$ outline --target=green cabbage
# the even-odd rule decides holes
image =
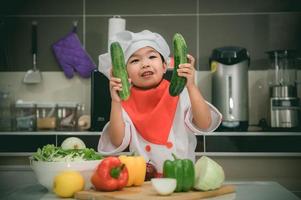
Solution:
[[[217,163],[213,160],[205,156],[203,156],[196,162],[195,167],[195,183],[194,188],[197,190],[201,190],[205,191],[212,190],[219,188],[223,183],[225,179],[225,176],[223,168]]]

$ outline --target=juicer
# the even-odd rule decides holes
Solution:
[[[269,124],[271,128],[281,129],[285,128],[292,129],[299,127],[300,117],[300,100],[297,95],[297,91],[296,76],[297,71],[295,67],[296,55],[296,51],[292,50],[273,50],[267,52],[270,60],[271,66],[269,73],[270,98],[269,113],[270,118],[269,120]]]

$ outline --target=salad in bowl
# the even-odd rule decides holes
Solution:
[[[73,138],[67,138],[62,144],[61,146],[57,146],[50,144],[44,146],[40,148],[29,158],[31,167],[35,174],[39,183],[45,187],[50,191],[54,190],[53,189],[53,183],[56,175],[63,171],[79,171],[84,178],[85,182],[85,189],[89,189],[92,185],[90,179],[94,171],[102,160],[103,156],[98,153],[92,148],[86,148],[83,142],[79,145],[74,146],[70,145],[65,146],[63,143],[70,140],[81,141],[78,137],[76,140]]]

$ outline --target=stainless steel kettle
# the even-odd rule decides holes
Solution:
[[[250,63],[250,59],[248,51],[244,48],[232,46],[227,46],[225,47],[217,48],[213,50],[210,59],[210,63],[212,75],[212,102],[223,115],[223,120],[218,130],[223,131],[246,131],[248,127],[249,112],[248,107],[248,67]]]

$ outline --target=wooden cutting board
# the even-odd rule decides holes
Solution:
[[[75,198],[81,200],[92,200],[90,199],[97,200],[152,200],[156,199],[161,200],[159,199],[170,200],[194,200],[204,198],[213,197],[226,194],[235,192],[235,189],[233,185],[224,185],[220,188],[216,190],[208,191],[204,192],[200,191],[194,191],[177,193],[173,193],[168,196],[162,196],[156,193],[150,182],[145,182],[142,186],[136,187],[126,187],[119,191],[109,192],[103,192],[92,190],[82,191],[75,193]]]

